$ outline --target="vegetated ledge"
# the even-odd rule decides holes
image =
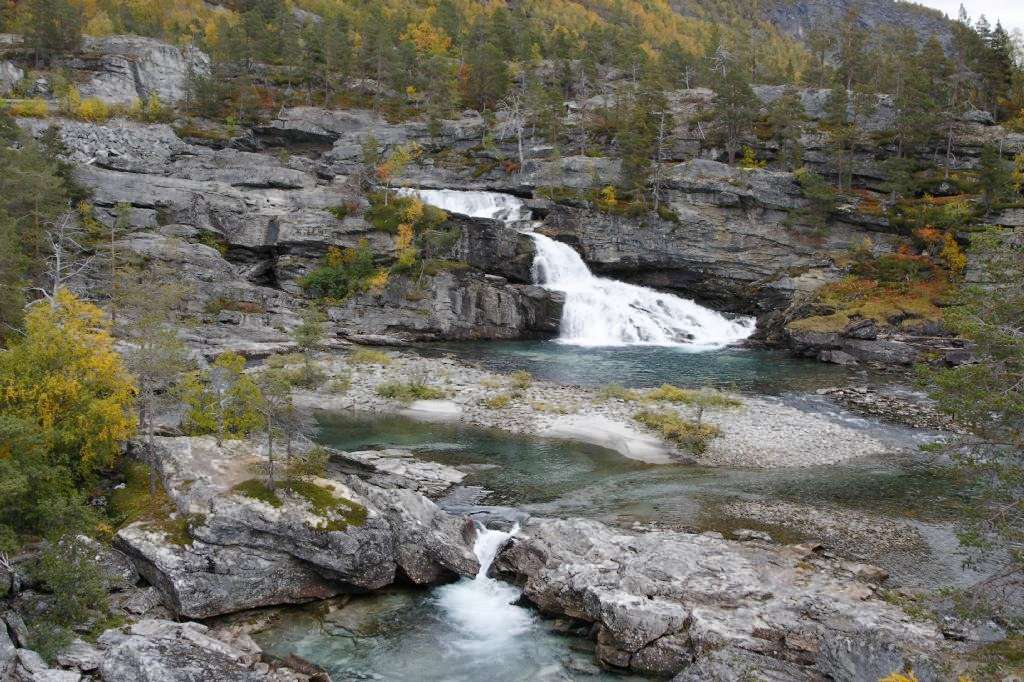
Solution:
[[[317,600],[346,592],[381,588],[402,576],[417,584],[437,582],[458,575],[475,575],[479,565],[470,545],[473,536],[463,520],[448,516],[414,488],[400,487],[401,480],[386,470],[387,488],[350,475],[340,480],[313,479],[281,486],[275,494],[266,490],[261,480],[253,480],[252,468],[265,462],[266,445],[258,440],[227,441],[219,448],[212,437],[156,438],[157,454],[165,486],[188,530],[185,538],[167,533],[160,525],[138,523],[119,530],[114,544],[132,558],[142,575],[159,590],[165,604],[180,617],[203,618],[259,607]],[[373,471],[372,457],[360,463]]]
[[[351,384],[342,394],[325,391],[296,391],[296,403],[310,409],[398,412],[421,418],[443,418],[521,434],[575,439],[613,449],[628,457],[651,463],[697,463],[709,465],[769,468],[830,464],[891,449],[878,440],[852,428],[788,406],[751,397],[738,397],[740,407],[711,406],[704,411],[703,420],[721,426],[722,437],[711,440],[703,454],[696,458],[690,451],[664,439],[637,421],[635,415],[647,407],[678,413],[683,419],[694,419],[693,407],[680,403],[642,400],[640,394],[625,398],[606,395],[602,390],[553,383],[483,370],[451,358],[429,358],[409,353],[358,353],[350,356],[333,355],[324,363],[328,376],[350,379]],[[378,388],[412,380],[446,396],[441,400],[401,402],[380,396]]]

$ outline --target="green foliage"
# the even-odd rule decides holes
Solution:
[[[818,174],[806,167],[801,167],[794,171],[794,177],[799,185],[804,196],[809,201],[809,206],[803,212],[815,228],[822,231],[827,228],[830,215],[835,208],[837,198],[835,189],[823,178]]]
[[[246,497],[258,500],[276,508],[282,507],[283,503],[278,496],[275,491],[271,491],[264,480],[258,479],[248,479],[232,487],[232,491]]]
[[[191,435],[216,434],[223,438],[239,438],[262,428],[264,423],[259,411],[261,402],[259,390],[252,378],[244,373],[244,358],[236,353],[230,352],[221,355],[213,362],[209,370],[191,373],[182,381],[182,392],[187,408],[183,423],[184,430]]]
[[[366,242],[357,247],[341,250],[334,247],[329,248],[322,267],[310,273],[299,281],[309,295],[319,298],[342,300],[351,293],[364,290],[376,272],[373,253]]]
[[[968,521],[959,538],[971,561],[986,557],[998,567],[990,575],[970,590],[974,602],[984,598],[996,612],[1020,598],[1020,576],[1024,568],[1024,427],[1024,341],[1020,333],[1024,308],[1024,246],[1019,235],[992,230],[974,238],[970,252],[980,267],[979,283],[962,289],[955,306],[947,310],[946,323],[973,344],[972,349],[981,362],[950,368],[922,368],[920,372],[939,408],[972,430],[973,438],[955,439],[950,444],[961,474],[971,493],[960,508]]]
[[[249,479],[233,487],[232,491],[249,498],[258,500],[276,508],[281,508],[284,504],[280,494],[292,494],[306,503],[313,514],[324,517],[324,521],[314,526],[317,530],[334,531],[343,531],[351,527],[358,527],[364,525],[367,515],[367,510],[363,505],[336,494],[332,487],[305,480],[292,480],[274,491],[270,489],[262,479]]]
[[[668,410],[655,411],[651,410],[644,410],[633,416],[636,420],[656,432],[665,440],[676,443],[685,450],[695,455],[703,454],[712,440],[723,435],[721,428],[713,424],[701,424],[684,419],[678,413]]]
[[[149,467],[144,463],[125,460],[122,464],[121,472],[124,477],[124,486],[113,490],[109,499],[108,515],[117,528],[142,520],[157,520],[169,517],[174,509],[162,486],[157,487],[157,494],[153,495],[150,490]]]

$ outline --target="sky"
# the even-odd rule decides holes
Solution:
[[[950,18],[955,19],[958,14],[960,4],[963,3],[973,22],[983,13],[993,26],[998,18],[1007,31],[1018,28],[1024,31],[1024,2],[1020,0],[915,0],[920,4],[938,9],[946,13]]]

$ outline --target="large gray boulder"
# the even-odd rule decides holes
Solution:
[[[114,544],[134,559],[141,574],[163,594],[165,604],[181,617],[200,618],[276,604],[298,603],[329,597],[352,589],[371,590],[393,583],[399,571],[416,583],[428,583],[455,575],[474,575],[479,565],[465,534],[462,521],[445,514],[420,493],[404,488],[383,488],[350,476],[342,480],[315,479],[310,482],[339,502],[330,508],[318,507],[301,494],[281,489],[276,505],[232,490],[232,484],[250,476],[251,461],[265,453],[265,445],[253,441],[233,442],[220,449],[211,437],[156,439],[163,482],[178,510],[178,524],[136,524],[120,530]]]
[[[713,650],[725,649],[759,670],[774,671],[767,679],[815,680],[824,677],[841,682],[875,681],[910,664],[921,680],[938,680],[936,654],[943,638],[934,625],[914,621],[903,612],[873,597],[869,586],[852,582],[825,562],[810,564],[805,551],[791,553],[758,543],[737,543],[701,535],[666,532],[631,535],[588,520],[553,521],[527,530],[527,538],[514,538],[500,552],[492,571],[522,583],[525,597],[545,613],[563,615],[596,624],[598,658],[606,665],[648,674],[669,675],[680,673]],[[679,679],[737,679],[720,673],[722,666],[707,658]],[[791,670],[773,659],[797,666]]]
[[[5,680],[12,676],[16,662],[16,648],[8,632],[6,624],[0,618],[0,679]]]
[[[100,677],[105,682],[261,682],[268,679],[266,672],[245,664],[245,654],[210,636],[208,628],[198,623],[174,623],[166,621],[144,620],[127,627],[125,631],[109,630],[100,636],[99,643],[107,649],[100,666]]]
[[[25,72],[10,61],[4,60],[0,62],[0,95],[7,95],[15,85],[17,85],[24,78]]]

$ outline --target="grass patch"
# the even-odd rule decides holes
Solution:
[[[283,504],[275,492],[268,489],[266,484],[263,480],[257,479],[249,479],[234,486],[231,490],[243,496],[263,502],[275,508],[280,508]]]
[[[284,487],[290,492],[304,499],[309,505],[312,512],[320,516],[329,517],[326,523],[317,525],[316,529],[331,531],[343,531],[350,527],[358,527],[363,525],[367,517],[367,509],[362,505],[343,497],[336,496],[331,488],[307,481],[295,480]]]
[[[635,415],[634,419],[659,434],[664,440],[675,443],[695,455],[703,454],[712,440],[723,435],[722,429],[714,424],[692,422],[681,417],[678,413],[666,410],[644,410]]]
[[[627,402],[635,401],[640,399],[640,394],[635,391],[626,388],[616,383],[609,383],[601,387],[598,392],[594,402],[605,402],[614,399],[621,400]]]
[[[378,396],[402,403],[407,403],[417,400],[424,400],[441,399],[446,397],[445,392],[441,389],[427,385],[423,380],[414,379],[407,382],[394,380],[377,385],[376,392]]]
[[[371,364],[384,365],[388,365],[392,364],[393,360],[392,356],[384,352],[371,350],[359,350],[350,354],[346,360],[349,365],[366,365]]]
[[[648,400],[673,403],[693,406],[731,408],[740,406],[742,401],[710,389],[702,389],[698,390],[681,388],[670,384],[664,384],[659,388],[650,391],[643,397]]]
[[[162,485],[158,483],[156,495],[150,495],[149,468],[144,462],[124,461],[121,467],[121,473],[125,479],[124,486],[112,492],[109,503],[109,512],[115,526],[119,528],[138,521],[148,520],[155,521],[168,518],[174,509],[168,496]]]
[[[193,543],[193,539],[188,530],[188,521],[184,517],[178,516],[174,518],[167,518],[159,521],[151,522],[150,527],[160,530],[171,543],[181,547],[191,546]]]
[[[512,400],[512,396],[506,393],[501,393],[490,398],[481,400],[480,404],[492,410],[497,410],[502,409],[508,406]]]
[[[511,373],[510,377],[513,387],[519,390],[527,390],[532,384],[533,379],[531,373],[525,370],[518,370]]]

